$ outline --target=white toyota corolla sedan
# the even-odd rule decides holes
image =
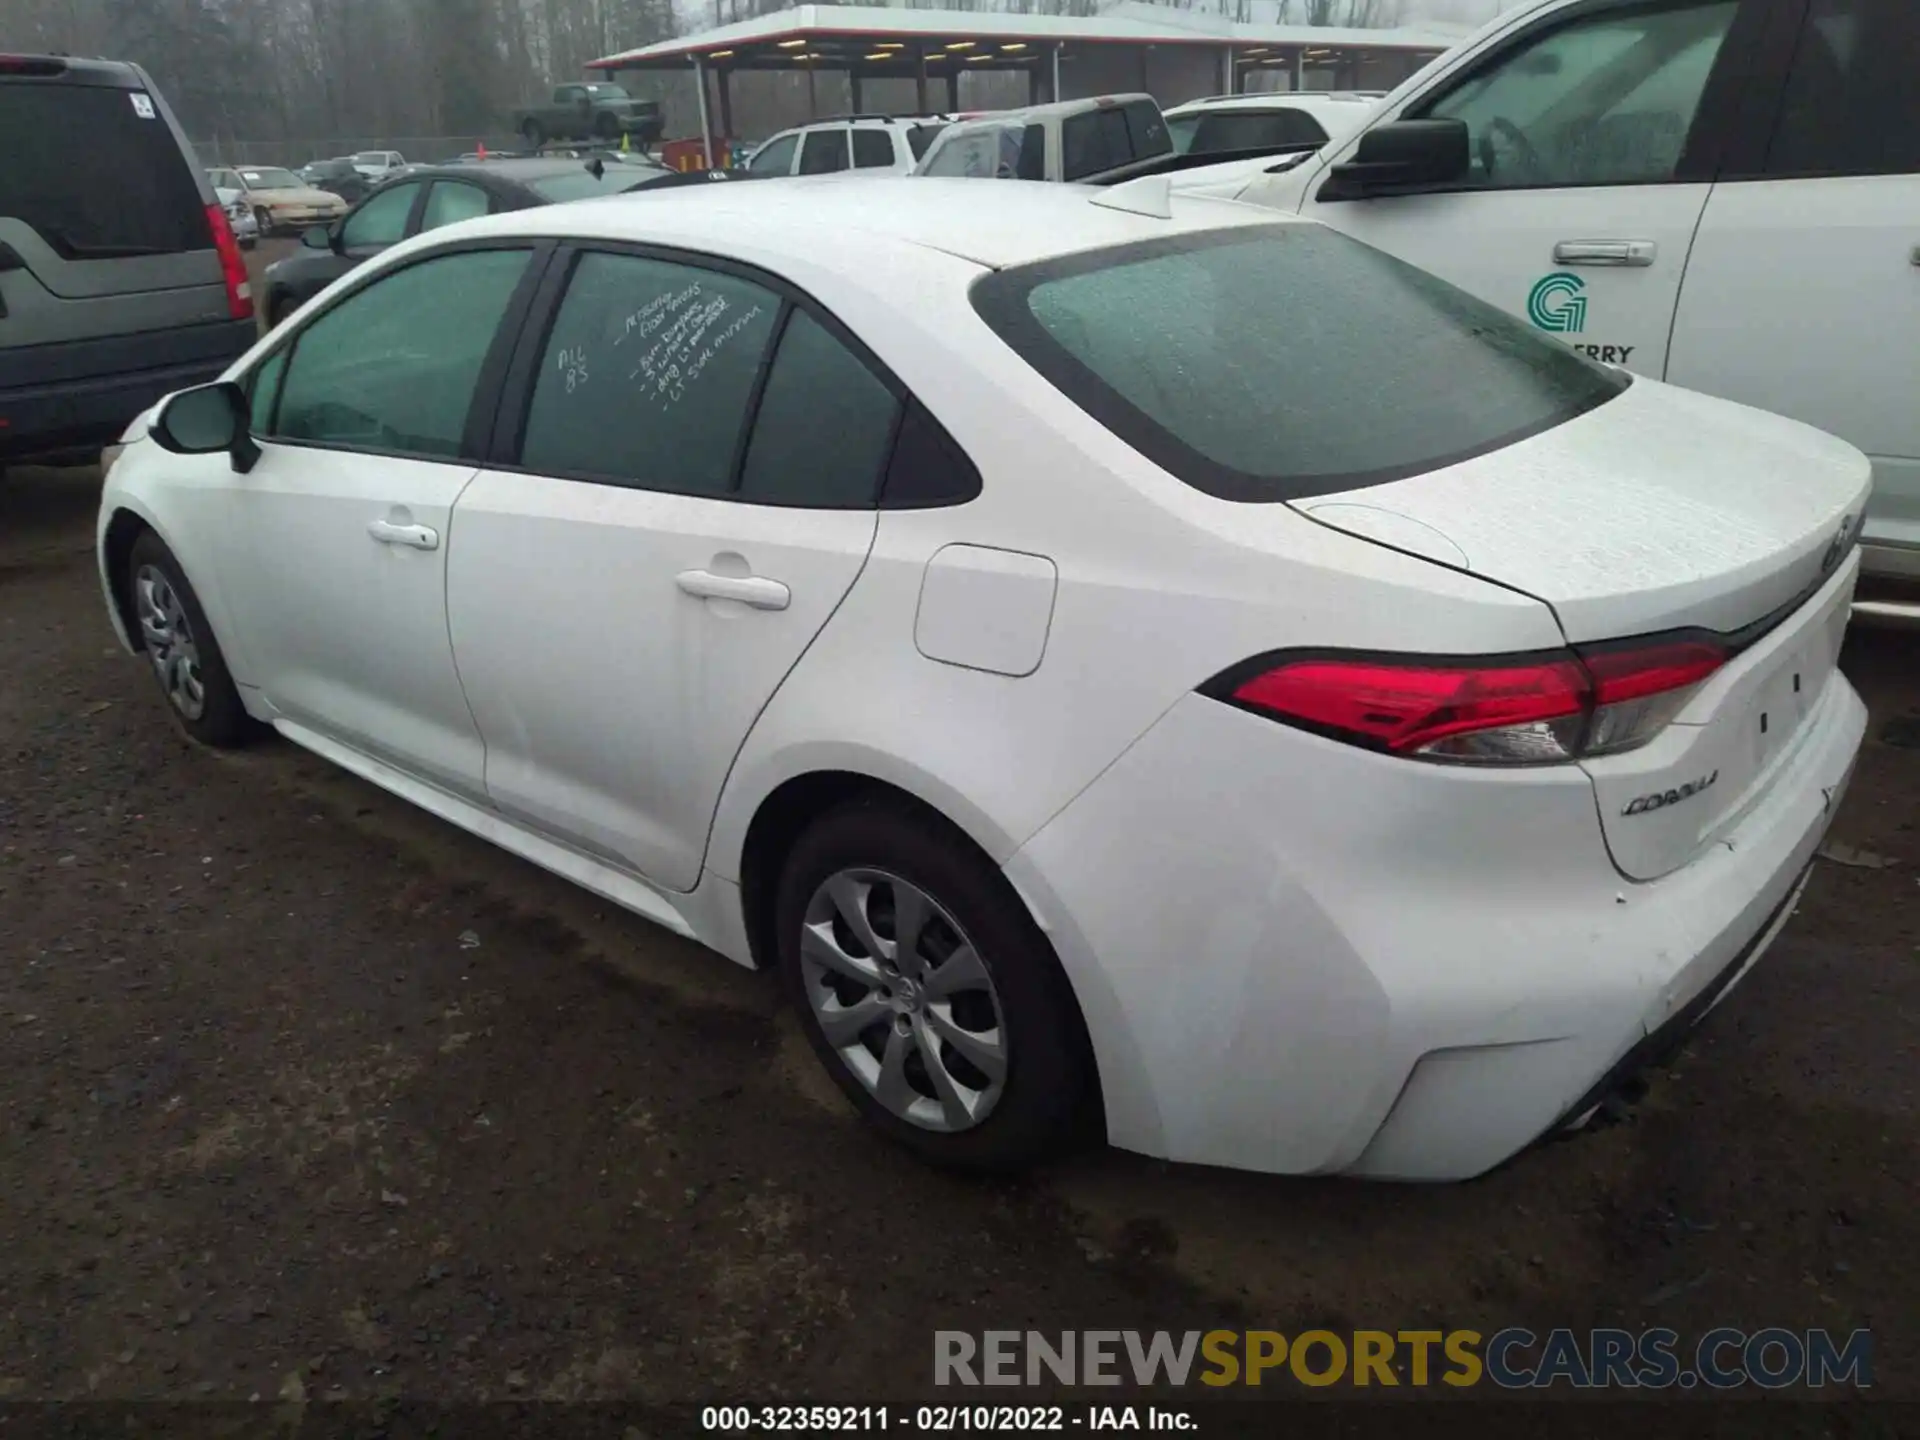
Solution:
[[[1582,1116],[1728,991],[1784,924],[1851,771],[1865,710],[1837,667],[1870,471],[1861,453],[1805,426],[1598,366],[1439,281],[1327,229],[1138,182],[1109,190],[911,180],[724,187],[525,211],[433,231],[356,270],[206,388],[178,394],[133,428],[103,493],[98,553],[111,616],[193,738],[224,747],[261,726],[739,963],[780,969],[822,1063],[873,1124],[938,1162],[1007,1167],[1050,1153],[1092,1112],[1115,1145],[1171,1159],[1267,1170],[1435,1179],[1474,1176]]]

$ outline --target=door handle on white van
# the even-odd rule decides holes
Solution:
[[[736,577],[717,575],[704,570],[688,570],[676,575],[676,583],[683,592],[701,598],[735,600],[757,609],[779,611],[788,608],[791,597],[789,588],[781,582],[756,576]]]
[[[1651,241],[1565,241],[1556,244],[1553,252],[1556,263],[1570,265],[1585,265],[1644,268],[1653,265],[1657,254],[1657,244]]]
[[[428,527],[414,524],[398,524],[383,520],[376,520],[368,524],[368,532],[373,539],[384,544],[406,546],[425,551],[438,549],[439,539],[438,533]]]

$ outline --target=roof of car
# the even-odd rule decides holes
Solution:
[[[1168,203],[1171,218],[1156,218],[1095,203],[1127,187],[1106,190],[1070,185],[913,177],[853,177],[840,175],[764,181],[756,184],[677,187],[632,197],[591,200],[473,221],[467,234],[490,232],[725,246],[729,240],[763,251],[787,251],[817,261],[824,256],[858,274],[876,252],[901,243],[941,251],[992,268],[1007,268],[1064,254],[1218,228],[1303,222],[1270,210],[1175,194]]]
[[[432,177],[469,178],[477,174],[522,183],[580,171],[590,163],[588,159],[565,157],[525,157],[521,158],[460,161],[408,170],[406,178]]]
[[[1326,93],[1282,91],[1224,97],[1210,97],[1187,102],[1169,109],[1165,113],[1170,117],[1215,110],[1260,109],[1309,109],[1349,106],[1357,112],[1377,105],[1379,97],[1346,93]]]
[[[1093,110],[1116,108],[1124,105],[1144,102],[1158,107],[1152,96],[1144,93],[1123,93],[1048,103],[985,113],[956,122],[956,126],[981,125],[1006,122],[1026,123],[1073,115]]]

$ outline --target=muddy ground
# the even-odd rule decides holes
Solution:
[[[1115,1152],[1069,1155],[1023,1182],[966,1182],[925,1170],[869,1136],[822,1077],[772,986],[273,741],[234,757],[192,749],[167,721],[146,671],[113,647],[89,556],[97,475],[16,470],[0,494],[0,1397],[639,1397],[657,1400],[925,1397],[935,1328],[1577,1326],[1872,1328],[1878,1393],[1918,1395],[1920,1080],[1920,635],[1857,634],[1845,662],[1873,708],[1872,739],[1835,835],[1888,867],[1820,866],[1796,917],[1770,956],[1621,1124],[1537,1151],[1483,1181],[1445,1189],[1372,1186],[1174,1168]]]

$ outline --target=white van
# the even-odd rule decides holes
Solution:
[[[1526,318],[1600,361],[1800,419],[1847,439],[1874,458],[1877,488],[1866,521],[1862,612],[1920,620],[1920,78],[1920,4],[1913,0],[1539,0],[1503,17],[1391,93],[1360,131],[1288,170],[1256,173],[1237,198],[1304,214],[1418,265]]]

